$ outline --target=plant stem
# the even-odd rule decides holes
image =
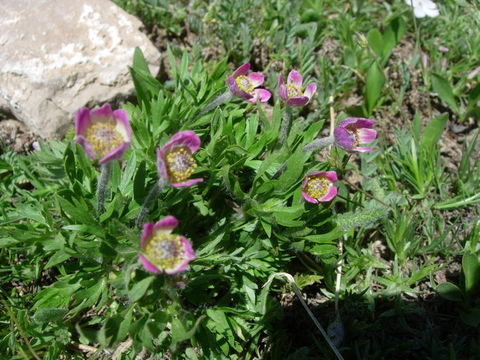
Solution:
[[[264,287],[272,281],[275,276],[281,276],[285,277],[292,287],[296,295],[307,313],[312,321],[316,326],[336,356],[340,360],[344,360],[344,359],[337,348],[333,343],[322,326],[311,311],[305,301],[293,278],[291,274],[285,273],[275,273],[270,276],[267,282]]]
[[[339,297],[341,285],[342,269],[344,261],[343,258],[343,237],[340,237],[340,238],[337,245],[338,247],[340,259],[337,263],[336,270],[336,275],[335,296],[335,309],[336,317],[340,319],[339,306]]]
[[[208,104],[195,116],[193,120],[196,120],[207,113],[219,106],[231,100],[233,96],[233,95],[230,90],[226,90],[225,92],[217,96]]]
[[[145,219],[148,214],[151,204],[158,196],[160,192],[167,184],[167,182],[163,179],[159,179],[152,188],[148,194],[136,219],[135,225],[138,227],[142,226],[143,223]]]
[[[303,148],[303,152],[308,152],[316,150],[319,150],[333,144],[334,140],[334,136],[329,136],[327,137],[321,138],[313,140],[313,141],[308,144]]]
[[[110,179],[112,170],[112,162],[108,162],[101,165],[101,171],[97,185],[97,205],[96,203],[97,215],[99,216],[103,213],[104,209],[104,205],[108,183]]]
[[[280,130],[278,141],[278,144],[282,145],[285,141],[287,139],[291,121],[291,112],[290,107],[286,107],[283,115]]]

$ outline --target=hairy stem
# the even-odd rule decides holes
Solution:
[[[329,136],[322,138],[316,139],[311,142],[305,146],[304,145],[303,152],[308,152],[316,150],[319,150],[333,144],[334,140],[334,136]]]
[[[108,162],[101,165],[101,171],[97,185],[97,205],[96,203],[97,215],[99,216],[103,213],[106,194],[108,183],[110,179],[112,170],[112,162]]]
[[[279,134],[278,143],[278,144],[282,145],[285,141],[287,139],[291,121],[291,111],[289,107],[286,107],[286,108],[283,115]]]
[[[143,223],[148,214],[150,207],[152,203],[158,196],[160,192],[167,184],[167,182],[163,179],[159,179],[152,188],[145,199],[141,209],[136,219],[135,225],[138,227],[142,226]]]
[[[206,114],[217,107],[225,103],[226,103],[232,99],[233,95],[230,90],[226,90],[225,92],[221,94],[216,97],[199,112],[194,118],[194,120],[195,120]]]

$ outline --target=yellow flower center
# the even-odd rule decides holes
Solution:
[[[172,269],[177,267],[184,259],[185,255],[181,236],[172,234],[157,233],[152,236],[144,248],[144,253],[150,262],[160,269]]]
[[[190,150],[184,147],[180,147],[172,150],[166,154],[166,165],[170,180],[171,183],[179,183],[184,181],[188,179],[193,173],[197,165],[191,154]]]
[[[287,97],[290,98],[299,96],[303,96],[303,93],[299,87],[289,84],[287,84]]]
[[[309,176],[304,192],[312,198],[318,201],[325,196],[328,192],[330,181],[322,175],[315,175],[313,176]]]
[[[254,87],[250,81],[247,76],[243,75],[239,75],[235,80],[236,83],[239,89],[243,90],[248,93],[249,93],[253,92],[254,88]]]
[[[88,127],[85,132],[85,139],[90,143],[93,153],[100,159],[122,144],[125,140],[121,133],[117,130],[115,122],[111,119],[106,118],[93,121]]]

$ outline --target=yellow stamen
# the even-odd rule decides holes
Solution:
[[[179,183],[184,181],[188,179],[193,173],[197,165],[191,154],[190,150],[184,147],[178,147],[180,148],[175,148],[166,154],[165,158],[167,170],[171,183]]]
[[[312,198],[318,201],[322,198],[328,193],[330,182],[325,176],[321,175],[314,175],[308,177],[307,183],[303,191]]]
[[[172,234],[163,234],[160,233],[152,235],[144,249],[144,253],[150,262],[160,269],[174,269],[185,259],[185,253],[183,248],[183,244],[181,236]]]
[[[303,93],[299,87],[289,84],[287,84],[287,97],[290,98],[299,96],[303,96]]]
[[[85,139],[89,142],[96,157],[101,158],[119,146],[124,142],[124,138],[118,130],[114,121],[108,118],[94,120],[88,127],[85,132]]]
[[[239,89],[243,90],[248,93],[249,93],[253,92],[254,88],[254,87],[250,81],[247,76],[243,75],[239,75],[235,80],[236,83]]]

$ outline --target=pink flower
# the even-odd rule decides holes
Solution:
[[[195,258],[195,254],[189,241],[184,237],[180,235],[176,235],[171,233],[174,228],[178,226],[178,220],[172,216],[168,216],[154,224],[150,222],[144,225],[140,246],[142,252],[139,256],[146,270],[155,273],[175,274],[186,269],[189,262]]]
[[[168,179],[168,183],[175,187],[186,187],[203,181],[202,178],[188,180],[193,173],[197,165],[192,155],[200,146],[201,142],[199,137],[192,131],[187,130],[176,133],[171,138],[162,148],[157,148],[157,166],[161,179]]]
[[[76,133],[76,142],[80,144],[85,150],[88,156],[93,159],[100,159],[100,165],[114,160],[120,159],[125,151],[129,147],[131,140],[131,130],[127,114],[124,110],[116,110],[112,112],[111,106],[105,103],[101,108],[90,110],[84,107],[80,108],[76,113],[75,123]]]
[[[260,88],[256,89],[258,86],[262,85],[264,81],[264,77],[261,73],[251,72],[250,74],[246,75],[250,68],[250,63],[245,63],[235,70],[235,72],[227,78],[227,84],[232,94],[244,100],[254,103],[258,101],[265,102],[269,100],[272,94],[268,91]]]
[[[302,87],[303,79],[300,73],[293,69],[289,74],[287,80],[287,84],[284,84],[283,76],[279,75],[278,80],[278,95],[287,105],[297,107],[304,106],[309,102],[316,91],[317,85],[313,82],[307,85],[305,92],[302,92]]]
[[[377,134],[376,130],[372,129],[374,122],[371,120],[363,118],[347,118],[341,122],[334,130],[334,136],[335,144],[341,148],[349,152],[370,152],[372,149],[368,147],[359,147],[358,145],[371,142],[376,138]]]
[[[327,171],[325,172],[314,172],[307,175],[302,186],[302,194],[306,201],[313,203],[326,202],[332,200],[336,196],[337,192],[337,188],[332,184],[338,180],[337,175],[335,171]]]

